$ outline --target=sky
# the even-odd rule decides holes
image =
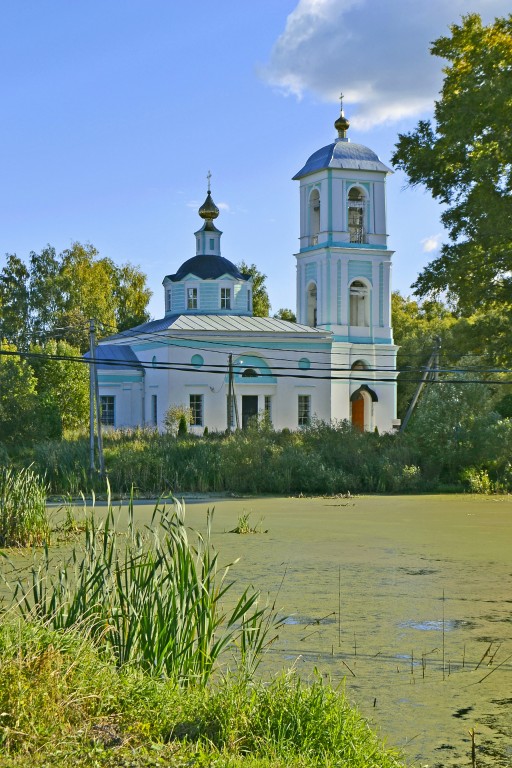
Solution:
[[[295,308],[295,261],[299,232],[299,184],[290,180],[313,152],[333,141],[341,91],[351,140],[371,147],[388,166],[399,133],[413,131],[419,119],[430,119],[442,84],[443,61],[429,55],[429,44],[467,13],[478,12],[486,23],[511,11],[504,0],[287,0],[193,0],[0,0],[0,270],[12,252],[25,260],[49,244],[60,252],[76,241],[93,244],[103,256],[140,266],[154,295],[148,308],[153,318],[164,316],[162,279],[195,254],[194,232],[202,223],[196,212],[206,196],[208,170],[212,175],[212,195],[221,212],[216,224],[223,232],[222,255],[234,262],[254,263],[265,275],[273,313],[283,307]],[[422,267],[435,257],[444,236],[439,207],[422,188],[409,188],[401,172],[388,177],[388,234],[393,256],[393,287],[406,295]]]

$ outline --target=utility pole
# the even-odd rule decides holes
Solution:
[[[90,464],[89,468],[90,478],[92,480],[95,474],[95,453],[94,430],[94,418],[95,420],[94,403],[95,390],[94,383],[94,372],[95,366],[93,361],[95,360],[95,326],[94,319],[90,319],[89,327],[90,349],[89,382],[89,444]]]
[[[232,432],[234,427],[233,422],[233,410],[235,415],[236,425],[236,429],[240,428],[237,402],[234,390],[234,378],[232,353],[230,353],[228,360],[228,430]]]
[[[439,367],[441,340],[437,335],[434,340],[434,347],[426,367],[425,368],[421,379],[416,389],[415,393],[400,427],[400,433],[404,431],[415,408],[423,388],[428,379],[435,382],[439,382]]]
[[[95,321],[92,317],[90,320],[90,357],[91,361],[90,368],[90,462],[91,476],[93,476],[95,471],[94,450],[94,411],[96,411],[97,434],[99,469],[100,476],[103,480],[105,473],[102,436],[101,411],[101,404],[99,394],[99,387],[96,360],[96,340],[95,336],[96,330]]]

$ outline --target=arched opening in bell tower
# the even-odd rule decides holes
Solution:
[[[361,280],[354,280],[350,286],[350,326],[369,327],[370,323],[370,291],[368,286]]]
[[[307,290],[307,325],[313,327],[317,327],[317,287],[315,283],[309,283]]]
[[[363,190],[359,187],[353,187],[349,190],[348,197],[348,223],[349,239],[351,243],[367,243],[365,228],[365,214],[366,196]]]
[[[318,245],[318,234],[320,231],[320,194],[318,189],[313,189],[310,195],[309,200],[309,245]]]

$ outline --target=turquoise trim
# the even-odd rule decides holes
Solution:
[[[383,250],[388,251],[387,246],[378,244],[364,244],[336,241],[329,242],[329,247],[338,248],[360,249],[365,250],[365,249],[374,250]],[[301,247],[298,253],[302,253],[324,249],[328,246],[324,243],[318,245]]]
[[[337,335],[333,335],[333,342],[344,342],[362,344],[369,345],[373,345],[384,344],[393,345],[392,339],[383,339],[377,338],[373,339],[344,335],[346,336]]]
[[[120,375],[106,374],[98,373],[98,379],[100,383],[117,383],[121,384],[130,382],[131,383],[139,383],[142,381],[143,375],[142,373],[138,375],[137,374],[133,375],[132,374],[128,375],[118,374]]]
[[[226,355],[238,346],[237,341],[232,338],[228,342],[204,340],[180,339],[174,337],[168,339],[160,338],[157,342],[137,343],[137,341],[131,342],[131,346],[142,352],[167,346],[183,347],[187,348],[214,349],[216,352],[225,350]],[[327,342],[323,340],[317,343],[308,341],[300,342],[289,340],[278,340],[270,342],[263,342],[253,341],[243,337],[241,340],[244,348],[273,350],[282,348],[293,351],[301,351],[310,348],[316,350],[329,350],[331,346],[330,340]]]

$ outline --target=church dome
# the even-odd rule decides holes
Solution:
[[[292,179],[297,180],[311,173],[329,168],[376,171],[391,173],[391,169],[381,162],[377,154],[366,146],[344,140],[338,140],[318,150],[311,155],[301,169]]]
[[[371,171],[377,171],[391,173],[391,169],[381,162],[377,154],[364,145],[350,142],[346,135],[350,124],[343,111],[342,106],[340,114],[334,124],[339,136],[334,142],[314,152],[308,159],[306,163],[293,179],[298,180],[312,173],[330,168]]]
[[[196,255],[183,263],[175,274],[168,276],[168,279],[173,282],[181,281],[189,275],[193,275],[202,280],[213,279],[217,279],[225,275],[228,275],[238,280],[248,281],[249,275],[243,275],[234,264],[227,259],[219,255]]]

